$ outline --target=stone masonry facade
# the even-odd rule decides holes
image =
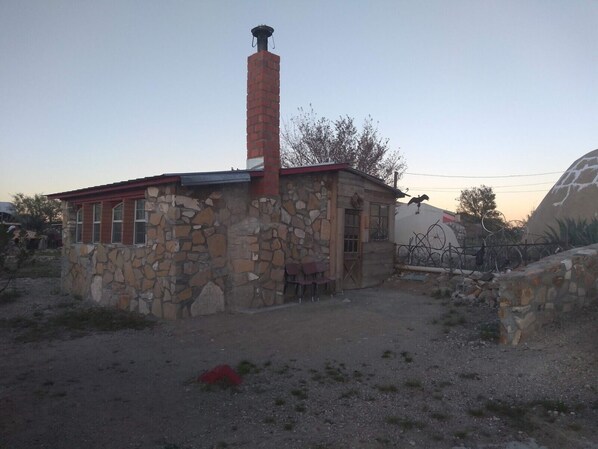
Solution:
[[[516,271],[503,275],[499,279],[499,316],[501,323],[500,341],[504,344],[517,345],[542,324],[561,318],[564,314],[598,299],[598,243],[587,247],[575,249],[551,256],[529,265],[523,271]]]
[[[285,176],[280,179],[281,196],[252,198],[248,183],[189,187],[172,184],[150,187],[145,190],[147,221],[145,245],[71,243],[75,225],[75,207],[64,202],[64,225],[63,290],[84,297],[89,297],[98,303],[171,320],[220,312],[276,305],[284,302],[284,266],[290,261],[320,260],[329,256],[331,239],[330,196],[334,175],[320,173]]]

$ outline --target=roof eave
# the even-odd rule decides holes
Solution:
[[[152,186],[180,182],[180,177],[176,175],[161,175],[157,176],[120,182],[104,185],[50,194],[46,196],[50,199],[69,200],[81,200],[90,197],[102,196],[141,189]]]

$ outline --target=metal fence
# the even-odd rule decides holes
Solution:
[[[477,244],[458,246],[446,243],[445,231],[437,222],[429,227],[426,233],[415,233],[408,244],[396,244],[395,262],[404,265],[440,268],[450,271],[465,272],[505,272],[541,259],[560,250],[559,244],[546,242],[541,238],[534,241],[527,239],[521,240],[523,231],[505,227],[501,229],[492,230],[482,224],[483,228],[487,233]]]

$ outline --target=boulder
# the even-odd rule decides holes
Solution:
[[[191,306],[191,310],[190,311],[192,316],[206,315],[213,314],[224,311],[224,295],[222,289],[212,282],[210,282],[205,285],[200,294],[195,300]]]

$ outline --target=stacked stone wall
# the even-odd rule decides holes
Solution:
[[[284,303],[284,280],[286,263],[326,259],[330,253],[330,191],[333,180],[329,174],[287,176],[281,179],[281,198],[258,198],[250,201],[247,217],[234,223],[229,231],[229,257],[231,269],[229,304],[232,309],[255,308]]]
[[[284,299],[282,295],[284,286],[284,262],[285,258],[284,239],[287,229],[279,223],[280,211],[280,201],[276,198],[261,198],[250,200],[247,216],[242,220],[235,222],[229,232],[229,256],[232,275],[230,279],[230,305],[232,309],[258,308],[282,303]]]
[[[117,307],[146,314],[152,313],[158,316],[174,315],[174,311],[157,309],[163,301],[173,298],[176,275],[175,265],[173,263],[177,246],[170,233],[165,230],[165,225],[153,226],[148,219],[147,230],[148,239],[146,245],[130,245],[99,243],[93,244],[73,243],[75,223],[75,209],[72,204],[64,204],[63,209],[64,219],[62,281],[63,291],[94,300],[101,305]],[[155,198],[146,198],[146,210],[151,211],[157,208]],[[174,187],[170,186],[163,189],[172,191]],[[163,231],[158,237],[156,229]]]
[[[282,196],[272,198],[251,198],[249,184],[187,188],[173,185],[147,188],[145,195],[148,218],[146,228],[147,241],[146,245],[96,244],[71,243],[75,224],[75,208],[66,204],[64,210],[64,225],[63,290],[91,299],[101,304],[171,319],[280,304],[284,302],[284,269],[287,262],[326,259],[330,253],[330,174],[287,177],[281,185]]]
[[[243,220],[247,216],[248,185],[240,184],[216,189],[212,187],[190,188],[179,188],[174,198],[158,197],[159,211],[166,210],[172,220],[168,223],[176,243],[176,250],[174,255],[176,279],[175,284],[175,294],[171,301],[175,306],[175,319],[221,312],[230,308],[225,299],[228,288],[231,268],[228,254],[229,230],[232,224]],[[148,197],[152,194],[148,188]]]
[[[502,275],[499,279],[499,316],[501,323],[501,343],[506,344],[517,345],[543,324],[562,318],[567,313],[592,301],[598,300],[598,244],[572,250],[551,256],[529,265],[523,270]]]
[[[287,261],[302,262],[309,260],[318,260],[327,259],[330,255],[331,225],[331,191],[334,180],[332,175],[296,175],[283,178],[281,184],[282,194],[281,223],[287,226],[286,243]]]

